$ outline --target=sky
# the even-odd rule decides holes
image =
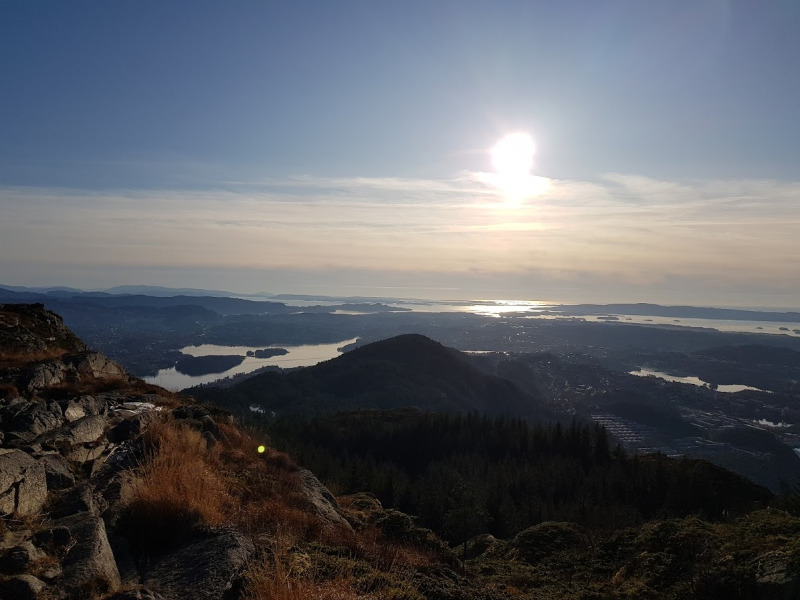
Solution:
[[[507,298],[564,302],[618,302],[800,308],[800,4],[797,0],[417,1],[261,1],[149,0],[85,1],[0,0],[0,284],[100,289],[128,283],[255,292],[465,299]],[[508,134],[529,134],[536,148],[523,173],[505,174],[493,149]]]

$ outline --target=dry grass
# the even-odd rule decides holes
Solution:
[[[151,552],[162,550],[185,539],[197,525],[219,525],[233,522],[250,535],[285,533],[304,539],[316,539],[323,528],[315,515],[307,510],[307,501],[300,491],[296,472],[298,468],[287,455],[269,448],[263,453],[258,452],[259,444],[253,436],[235,426],[220,423],[221,442],[209,448],[199,432],[177,421],[165,421],[152,424],[145,435],[145,443],[148,450],[146,462],[136,470],[134,480],[135,494],[129,505],[125,520],[126,531],[140,551]]]
[[[441,558],[426,550],[386,540],[375,526],[367,526],[359,532],[323,524],[309,506],[297,475],[298,467],[288,456],[268,447],[260,454],[257,449],[264,441],[235,426],[219,423],[220,441],[210,449],[197,431],[178,421],[167,420],[153,424],[145,435],[147,460],[135,473],[135,495],[129,504],[124,524],[129,539],[140,552],[151,554],[166,550],[186,539],[198,525],[234,524],[256,540],[270,540],[268,548],[248,571],[244,600],[349,600],[357,598],[388,599],[419,599],[414,588],[405,589],[406,576],[420,566],[438,564]],[[322,554],[307,554],[299,548],[327,548]]]
[[[60,347],[56,347],[48,349],[32,350],[22,350],[17,347],[12,346],[0,348],[0,365],[4,366],[25,367],[31,365],[29,364],[60,358],[71,351]]]
[[[130,538],[141,551],[158,551],[180,542],[198,525],[220,525],[226,522],[231,511],[232,500],[223,477],[219,446],[208,448],[206,442],[197,431],[181,423],[167,421],[154,423],[146,432],[145,439],[149,455],[147,462],[136,471],[134,479],[134,495],[128,507],[125,523]]]
[[[264,453],[258,454],[258,446],[264,441],[237,427],[219,424],[224,442],[221,459],[228,469],[231,494],[237,499],[236,523],[247,533],[254,536],[265,535],[272,538],[289,539],[304,543],[316,542],[333,549],[344,558],[367,562],[372,568],[385,573],[442,563],[442,557],[428,549],[385,539],[378,527],[370,525],[358,532],[344,528],[325,525],[309,510],[307,498],[301,490],[296,473],[298,467],[289,456],[267,446]],[[332,581],[341,583],[338,575]]]
[[[252,535],[265,534],[274,535],[279,533],[309,540],[316,539],[324,528],[315,515],[308,511],[307,500],[302,493],[296,473],[299,468],[288,455],[266,446],[263,453],[258,453],[258,447],[264,443],[240,428],[224,424],[218,424],[223,440],[221,458],[227,469],[229,489],[237,501],[236,522],[243,530]]]
[[[80,377],[57,384],[46,387],[47,393],[54,398],[64,398],[76,395],[90,395],[111,392],[117,392],[124,393],[128,391],[127,389],[128,377],[120,375],[112,375],[101,377],[95,377],[88,375],[81,375]]]
[[[278,472],[292,472],[299,469],[298,465],[286,454],[265,445],[265,451],[259,455],[258,447],[265,444],[263,440],[258,440],[255,435],[239,427],[219,422],[218,426],[222,434],[224,442],[223,460],[228,463],[239,463],[243,462],[251,466],[254,460],[267,465],[269,471]]]
[[[359,598],[378,598],[371,594],[359,594],[356,588],[356,581],[351,574],[342,573],[327,581],[317,582],[313,580],[313,571],[308,556],[302,553],[292,551],[291,536],[280,535],[275,538],[269,553],[262,562],[251,566],[246,576],[247,584],[242,600],[351,600]]]
[[[145,394],[158,396],[158,404],[163,407],[173,409],[187,403],[187,397],[176,392],[172,392],[160,387],[146,382],[141,379],[135,378],[127,381],[119,388],[123,393],[130,394]]]

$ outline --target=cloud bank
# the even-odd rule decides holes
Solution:
[[[466,173],[449,180],[297,177],[256,182],[229,182],[215,191],[127,191],[99,192],[30,188],[0,188],[0,283],[93,285],[85,279],[90,272],[97,285],[137,282],[165,283],[142,280],[160,271],[195,273],[190,284],[199,287],[217,287],[216,281],[198,281],[202,274],[229,272],[228,285],[243,291],[263,290],[270,281],[244,281],[246,272],[283,273],[283,284],[319,277],[332,283],[383,286],[427,286],[434,282],[460,296],[485,296],[494,286],[526,296],[557,289],[589,299],[593,291],[604,300],[617,291],[619,300],[653,300],[653,294],[672,291],[689,303],[719,297],[718,304],[740,292],[750,298],[763,297],[763,305],[788,306],[789,299],[800,299],[800,183],[763,180],[721,181],[663,181],[634,175],[610,174],[591,182],[539,178],[536,196],[510,198],[489,183],[487,174]],[[230,281],[230,273],[242,273],[241,282]],[[476,294],[469,293],[470,281],[475,281]]]

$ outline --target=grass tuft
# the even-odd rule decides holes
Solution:
[[[136,471],[134,479],[134,495],[128,506],[124,520],[124,526],[130,540],[139,551],[149,553],[163,551],[185,540],[197,525],[217,526],[226,522],[232,503],[221,469],[220,450],[217,446],[209,448],[199,432],[181,423],[166,421],[152,424],[145,435],[148,460]]]
[[[308,555],[293,550],[290,536],[279,535],[275,538],[268,554],[263,560],[251,566],[246,575],[246,587],[242,600],[348,600],[378,598],[370,594],[357,593],[355,578],[350,574],[341,574],[327,581],[315,582]]]

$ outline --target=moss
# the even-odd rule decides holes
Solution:
[[[586,538],[581,528],[573,523],[551,522],[544,522],[529,528],[516,535],[507,545],[507,556],[530,563],[538,562],[551,557],[555,554],[576,549],[585,543]]]

